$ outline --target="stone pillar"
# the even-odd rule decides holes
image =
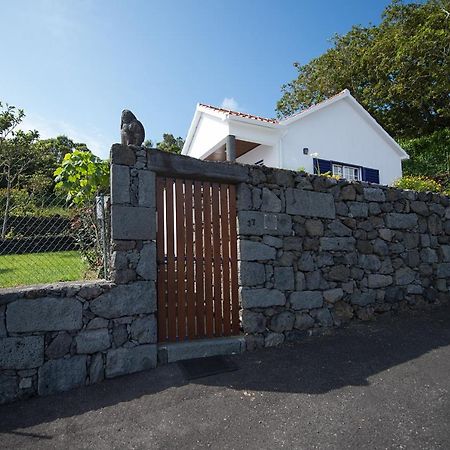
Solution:
[[[118,284],[124,284],[136,280],[144,280],[150,282],[153,289],[156,279],[156,211],[155,188],[155,174],[148,167],[147,156],[149,150],[144,147],[130,146],[123,146],[119,144],[114,144],[111,149],[111,221],[112,251],[111,270],[112,280]]]

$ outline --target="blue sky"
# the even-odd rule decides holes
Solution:
[[[165,131],[185,137],[197,102],[226,106],[268,117],[275,117],[275,105],[281,94],[281,85],[296,77],[292,62],[304,63],[319,55],[330,46],[329,38],[335,33],[344,33],[354,24],[378,23],[388,0],[226,0],[0,0],[0,27],[4,44],[0,64],[0,99],[25,109],[27,116],[23,126],[38,129],[44,138],[64,133],[75,140],[86,142],[95,153],[106,158],[111,144],[119,140],[120,113],[123,108],[131,109],[144,124],[147,137],[158,141]]]

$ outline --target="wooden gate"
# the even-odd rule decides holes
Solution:
[[[160,342],[210,337],[227,336],[239,333],[239,310],[237,268],[236,196],[234,185],[159,176],[157,180],[157,260],[158,272],[157,281],[158,303],[158,338]]]

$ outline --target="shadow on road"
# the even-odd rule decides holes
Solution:
[[[369,384],[371,376],[403,363],[411,361],[432,350],[450,344],[450,308],[446,306],[431,312],[421,312],[414,315],[382,319],[372,323],[360,323],[344,329],[337,330],[333,335],[310,338],[301,343],[233,356],[240,370],[196,380],[190,383],[206,386],[220,386],[228,389],[316,394],[321,394],[347,386],[364,386]],[[69,392],[42,398],[36,398],[0,406],[0,432],[20,434],[22,429],[43,423],[51,422],[59,418],[75,416],[88,412],[158,393],[187,384],[176,363],[150,371],[126,376]],[[53,439],[48,436],[37,434],[36,439]]]

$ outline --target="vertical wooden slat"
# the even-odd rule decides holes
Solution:
[[[230,269],[229,230],[229,218],[228,195],[228,185],[222,184],[220,187],[221,220],[222,250],[222,262],[223,284],[223,290],[222,294],[223,302],[223,334],[228,337],[231,333],[231,316],[230,293]]]
[[[236,190],[234,185],[229,185],[229,211],[230,233],[230,238],[231,274],[231,297],[232,319],[232,328],[233,334],[238,334],[240,330],[239,313],[240,304],[239,306],[238,287],[237,262],[237,241],[236,218]]]
[[[220,220],[219,213],[220,215],[219,185],[216,183],[212,183],[212,225],[213,245],[214,275],[214,321],[215,327],[214,335],[218,336],[222,335],[222,282],[221,257]]]
[[[165,222],[164,218],[165,214],[164,202],[165,186],[165,179],[158,177],[156,187],[157,229],[157,273],[158,317],[158,340],[162,341],[166,340],[168,336],[167,331],[167,322],[166,275],[165,246],[165,232],[164,228]]]
[[[213,292],[212,269],[212,261],[213,263],[212,255],[211,228],[212,224],[211,219],[211,196],[210,192],[211,184],[208,182],[203,182],[203,198],[204,220],[204,251],[205,259],[204,272],[205,294],[206,331],[206,335],[209,337],[213,337],[214,333],[213,310]]]
[[[195,316],[194,287],[194,275],[193,228],[192,195],[192,180],[185,180],[185,206],[186,228],[186,289],[187,295],[186,299],[187,305],[187,334],[189,339],[193,339],[196,335]]]
[[[166,181],[166,225],[167,247],[167,284],[168,294],[167,298],[168,306],[168,339],[175,342],[177,336],[176,321],[176,295],[175,272],[174,238],[174,211],[173,188],[174,179],[168,178]]]
[[[185,292],[185,281],[186,277],[185,270],[186,266],[185,255],[185,225],[183,180],[179,179],[176,179],[175,184],[176,218],[176,233],[177,263],[176,267],[177,273],[177,322],[178,340],[184,340],[186,336],[186,315]]]
[[[203,222],[202,184],[200,181],[195,181],[194,185],[195,235],[195,276],[196,280],[195,285],[195,308],[197,336],[201,337],[205,336],[205,316],[204,293],[204,267],[203,263],[204,253],[203,230],[204,227]]]

